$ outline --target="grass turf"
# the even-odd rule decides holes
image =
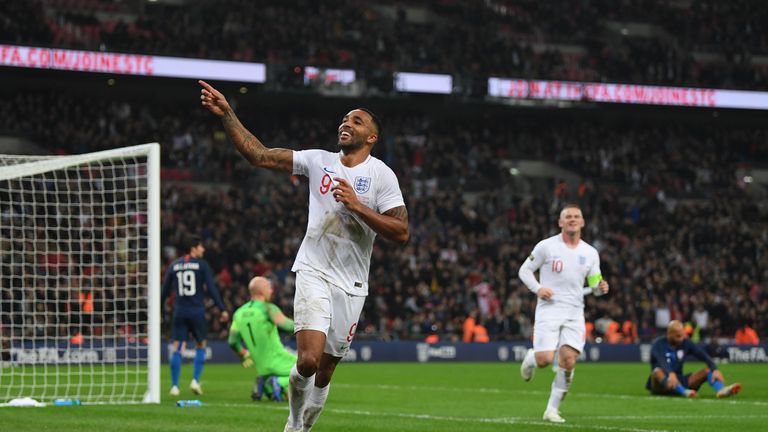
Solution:
[[[697,400],[648,396],[644,388],[648,368],[645,364],[591,363],[578,364],[571,391],[561,407],[561,413],[568,423],[555,425],[541,421],[553,375],[549,369],[540,369],[532,382],[524,383],[519,377],[517,363],[391,363],[387,364],[343,364],[337,369],[326,408],[313,431],[445,431],[464,432],[509,430],[620,431],[740,431],[765,430],[768,422],[768,375],[765,364],[728,364],[721,367],[729,382],[742,382],[744,391],[734,398],[717,400],[711,387],[704,385]],[[191,375],[191,363],[182,368],[182,393],[180,397],[166,396],[169,385],[167,365],[163,366],[163,402],[158,405],[110,405],[34,408],[0,408],[0,431],[180,431],[282,431],[287,415],[287,403],[250,402],[251,372],[236,365],[207,365],[202,378],[204,396],[193,396],[187,388]],[[201,399],[203,407],[176,408],[177,399]],[[687,370],[691,371],[699,365],[687,364]]]

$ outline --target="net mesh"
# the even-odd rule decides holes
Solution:
[[[147,156],[132,156],[84,161],[72,156],[73,165],[44,172],[24,169],[68,157],[0,156],[0,355],[0,404],[19,397],[30,397],[46,402],[59,398],[79,399],[84,403],[142,403],[148,386],[148,234],[147,230],[148,182]]]

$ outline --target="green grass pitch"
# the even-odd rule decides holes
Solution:
[[[743,392],[734,398],[717,400],[711,387],[703,386],[698,399],[649,397],[643,388],[648,368],[645,364],[595,363],[578,365],[571,391],[561,407],[561,413],[568,423],[555,425],[541,421],[553,375],[549,369],[540,369],[532,382],[526,384],[519,378],[518,363],[388,363],[384,364],[341,364],[337,370],[326,407],[313,432],[370,431],[451,431],[455,432],[560,430],[567,431],[768,431],[768,367],[760,364],[726,364],[721,368],[730,382],[740,381],[744,386]],[[195,397],[186,388],[191,376],[192,364],[185,363],[182,372],[182,396],[173,398],[166,395],[169,385],[167,365],[163,365],[163,402],[159,405],[132,405],[26,408],[0,408],[0,431],[81,431],[85,432],[128,431],[190,432],[195,431],[282,431],[287,415],[287,403],[250,402],[251,372],[236,365],[207,365],[202,379],[205,395]],[[203,401],[203,407],[177,408],[175,400],[196,398]],[[687,364],[687,370],[692,370],[697,364]]]

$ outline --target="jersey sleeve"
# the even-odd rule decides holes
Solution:
[[[391,209],[405,205],[401,190],[400,189],[398,180],[395,174],[390,168],[383,164],[384,168],[380,176],[379,188],[376,199],[376,212],[383,213]]]
[[[279,308],[279,307],[272,303],[268,303],[267,308],[268,315],[271,321],[279,328],[284,331],[289,332],[294,332],[295,328],[294,325],[294,321],[286,317]],[[282,322],[279,325],[276,321],[281,315],[283,318]]]
[[[161,295],[161,306],[170,295],[173,285],[174,280],[173,279],[174,272],[172,270],[174,265],[172,264],[168,266],[166,271],[162,286]]]
[[[651,354],[651,367],[660,367],[664,372],[668,374],[672,371],[668,364],[666,360],[666,353],[663,340],[659,339],[652,345]]]
[[[267,303],[267,311],[270,319],[274,324],[274,319],[282,313],[278,306],[272,303]]]
[[[689,339],[685,339],[685,347],[686,353],[691,355],[703,362],[707,364],[708,368],[711,370],[716,370],[717,366],[714,362],[712,358],[701,348],[695,344]]]
[[[595,249],[594,254],[594,259],[592,265],[589,270],[587,274],[587,285],[591,288],[595,288],[603,278],[602,277],[600,266],[600,260],[599,255]]]
[[[226,311],[225,306],[222,300],[221,295],[215,282],[213,276],[213,272],[207,262],[203,262],[203,265],[206,283],[209,295],[213,300],[216,305],[222,311]]]
[[[324,151],[315,149],[309,150],[293,151],[293,174],[296,175],[309,176],[310,168],[313,160]]]
[[[307,151],[293,151],[293,175],[301,175],[306,176],[308,172],[306,160],[307,158]]]
[[[239,352],[240,346],[240,340],[239,331],[236,318],[235,320],[234,318],[230,327],[228,339],[228,344],[233,351]]]
[[[542,266],[546,259],[546,244],[542,241],[535,246],[530,256],[524,260],[519,269],[518,275],[521,280],[533,293],[537,293],[541,285],[536,279],[534,273],[536,271]]]

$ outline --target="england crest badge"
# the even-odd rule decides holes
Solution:
[[[370,177],[355,176],[354,187],[355,191],[359,194],[364,194],[370,189],[371,179]]]

